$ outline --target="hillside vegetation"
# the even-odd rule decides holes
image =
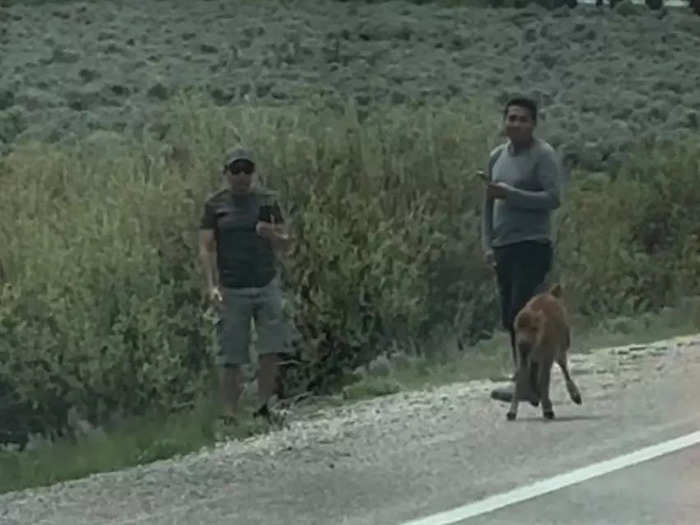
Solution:
[[[97,425],[121,416],[188,408],[208,390],[214,345],[212,317],[201,297],[202,283],[196,257],[196,229],[204,198],[220,185],[220,164],[225,152],[238,143],[256,148],[262,158],[262,182],[280,191],[298,245],[283,267],[288,312],[296,327],[297,363],[287,371],[287,390],[324,392],[341,385],[354,368],[389,350],[427,353],[454,335],[465,344],[476,344],[499,328],[494,278],[482,261],[478,243],[481,182],[470,174],[484,167],[488,150],[499,142],[500,106],[511,92],[535,95],[544,110],[539,134],[559,147],[569,169],[564,205],[557,215],[557,265],[553,278],[562,280],[576,315],[592,318],[652,311],[700,291],[700,146],[697,135],[700,100],[700,21],[678,10],[661,17],[641,9],[616,10],[470,9],[400,3],[264,2],[173,2],[173,9],[159,9],[160,3],[48,3],[46,8],[13,4],[2,10],[4,47],[0,88],[0,135],[6,152],[0,161],[0,412],[2,439],[19,439],[29,432],[65,430],[73,412]]]

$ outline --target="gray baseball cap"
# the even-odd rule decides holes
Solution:
[[[252,163],[252,164],[256,164],[254,157],[251,151],[244,149],[239,148],[232,151],[227,157],[224,167],[226,168],[236,161],[241,160],[246,160]]]

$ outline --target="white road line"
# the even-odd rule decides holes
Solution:
[[[481,515],[554,491],[656,458],[700,443],[700,431],[687,435],[604,461],[522,487],[496,495],[446,511],[403,523],[400,525],[450,525],[469,518]]]

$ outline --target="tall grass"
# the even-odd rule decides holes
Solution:
[[[213,108],[196,99],[179,99],[140,142],[99,136],[74,147],[25,145],[0,163],[0,277],[0,418],[6,439],[32,432],[58,432],[68,429],[71,409],[98,426],[124,416],[192,407],[211,386],[211,364],[215,349],[211,318],[201,294],[202,281],[196,261],[196,231],[203,200],[221,184],[220,165],[227,150],[240,143],[256,149],[261,159],[261,182],[279,191],[298,245],[283,266],[287,311],[298,333],[298,361],[286,378],[291,390],[329,391],[341,384],[348,371],[390,347],[429,354],[431,341],[450,333],[474,343],[499,327],[492,272],[482,263],[479,245],[480,181],[470,174],[484,167],[488,150],[498,142],[499,109],[479,104],[453,104],[432,108],[377,105],[360,114],[351,103],[339,108],[315,97],[301,105],[284,108]],[[556,278],[564,282],[578,311],[590,317],[647,311],[671,302],[679,295],[698,293],[698,235],[700,191],[694,181],[699,171],[700,147],[696,144],[646,146],[618,173],[602,181],[574,171],[559,215]]]

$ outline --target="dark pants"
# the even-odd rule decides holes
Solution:
[[[502,319],[503,326],[510,334],[513,360],[516,364],[515,335],[513,323],[517,314],[534,295],[541,292],[547,274],[551,268],[553,255],[551,244],[531,241],[526,241],[501,247],[495,248],[494,253],[497,277],[500,294]]]

